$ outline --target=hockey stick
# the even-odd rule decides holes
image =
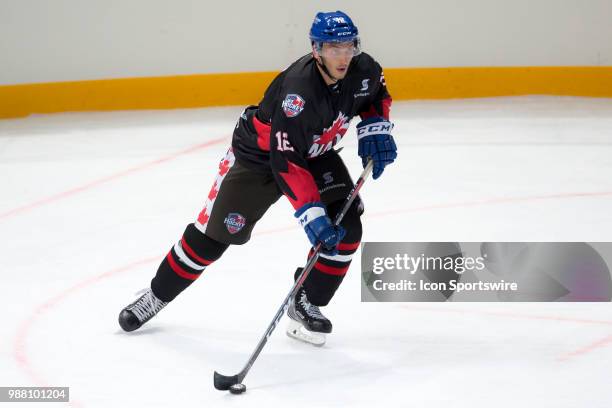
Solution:
[[[243,380],[254,363],[281,319],[288,307],[291,299],[295,296],[317,261],[319,257],[321,248],[320,242],[314,249],[314,253],[307,263],[302,272],[299,276],[269,325],[243,369],[238,374],[231,376],[226,376],[214,371],[214,387],[219,390],[228,390],[233,385],[241,384]],[[371,172],[373,167],[373,161],[370,159],[356,183],[346,199],[343,207],[334,220],[334,225],[338,225],[342,220]]]

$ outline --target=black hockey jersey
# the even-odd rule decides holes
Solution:
[[[341,140],[349,127],[350,120],[358,115],[363,119],[374,116],[379,116],[389,119],[391,98],[387,90],[382,69],[372,57],[364,52],[352,59],[345,78],[333,85],[327,86],[311,53],[299,59],[276,77],[267,89],[259,105],[247,107],[239,119],[233,134],[232,145],[236,159],[245,166],[260,171],[271,171],[281,190],[288,198],[296,210],[306,203],[321,201],[315,181],[308,169],[308,161],[326,154]]]

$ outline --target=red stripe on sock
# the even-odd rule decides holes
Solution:
[[[188,245],[183,237],[182,239],[181,237],[181,245],[187,254],[198,262],[204,266],[206,266],[210,265],[213,261],[207,260],[203,258],[198,256],[192,248]]]
[[[201,274],[196,274],[190,273],[181,268],[174,260],[170,252],[167,256],[167,260],[168,260],[170,266],[175,273],[181,277],[190,280],[196,280],[200,275]]]
[[[350,264],[346,266],[342,267],[334,267],[325,265],[319,262],[317,262],[314,267],[321,272],[322,272],[326,274],[340,276],[344,276],[349,268]]]
[[[337,249],[340,250],[355,250],[359,248],[360,243],[359,241],[355,243],[344,243],[342,242],[338,244]]]

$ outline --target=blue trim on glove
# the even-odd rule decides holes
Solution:
[[[338,254],[337,246],[346,234],[346,231],[340,226],[334,226],[327,215],[325,207],[321,202],[315,202],[306,204],[299,208],[295,213],[295,217],[299,219],[299,224],[303,227],[313,247],[320,243],[322,252],[332,256]]]
[[[373,173],[373,178],[376,179],[381,176],[386,166],[392,163],[397,157],[397,147],[391,133],[394,126],[392,123],[381,117],[373,117],[362,121],[357,125],[358,147],[358,153],[361,158],[364,169],[370,157],[374,160]]]

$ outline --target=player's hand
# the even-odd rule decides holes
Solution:
[[[381,117],[373,117],[362,121],[357,125],[358,147],[358,154],[362,159],[362,163],[365,169],[370,156],[374,162],[373,171],[373,178],[376,179],[382,175],[385,167],[393,162],[397,157],[397,148],[392,135],[393,124],[387,120]]]
[[[320,243],[322,252],[329,255],[335,255],[338,253],[337,246],[345,235],[346,231],[340,226],[334,226],[331,221],[326,212],[325,206],[321,202],[307,203],[301,207],[296,211],[295,215],[298,219],[300,224],[304,229],[313,247]]]

